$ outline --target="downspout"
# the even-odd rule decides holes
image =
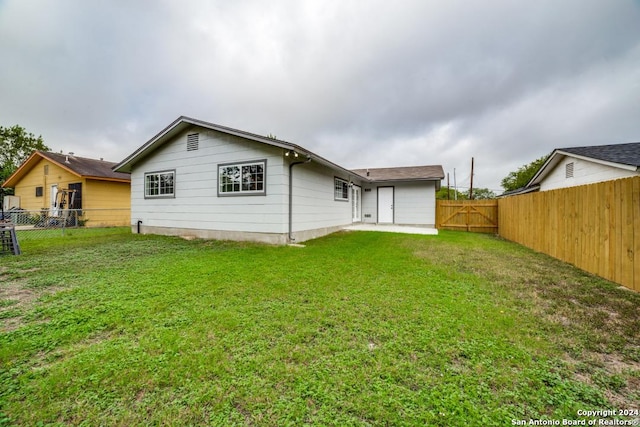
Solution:
[[[294,162],[289,165],[289,192],[288,215],[288,232],[289,242],[292,243],[296,240],[293,237],[293,211],[292,213],[293,205],[293,167],[296,165],[305,164],[311,162],[311,158],[309,155],[306,160],[298,162]]]

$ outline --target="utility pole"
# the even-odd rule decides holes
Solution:
[[[450,187],[449,174],[447,171],[447,200],[450,200]]]
[[[456,170],[454,167],[454,200],[457,200],[457,189],[456,174]]]
[[[471,163],[471,173],[470,182],[469,199],[472,200],[473,200],[473,184],[474,166],[474,159],[472,156]]]

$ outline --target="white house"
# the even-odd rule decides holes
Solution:
[[[131,172],[131,219],[133,232],[234,240],[252,240],[279,244],[304,241],[336,231],[347,225],[359,222],[435,226],[435,194],[444,175],[441,165],[375,169],[348,170],[295,144],[186,117],[180,117],[113,168],[117,172]]]
[[[636,176],[640,175],[640,143],[619,144],[564,148],[554,150],[546,161],[524,188],[504,193],[504,195],[513,195],[526,193],[534,191],[543,191],[589,184]]]

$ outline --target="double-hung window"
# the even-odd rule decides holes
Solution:
[[[266,195],[266,160],[242,163],[224,164],[218,165],[218,194],[221,196],[236,195]]]
[[[145,198],[175,197],[175,171],[163,171],[159,172],[145,173],[144,178],[144,183]]]
[[[349,193],[348,182],[342,179],[336,177],[334,180],[334,200],[341,201],[348,201],[349,197]]]

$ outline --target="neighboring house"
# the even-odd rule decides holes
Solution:
[[[640,143],[619,144],[564,148],[554,150],[546,161],[525,187],[505,193],[501,196],[517,195],[535,191],[543,191],[576,186],[624,178],[640,175]]]
[[[121,226],[130,224],[130,174],[112,171],[115,163],[102,160],[91,159],[74,156],[73,153],[64,154],[40,151],[36,151],[1,185],[6,188],[14,188],[14,205],[28,211],[48,212],[48,215],[56,216],[60,208],[69,209],[78,209],[87,226]],[[60,206],[62,190],[75,191],[74,199],[71,206],[67,197],[66,206]]]
[[[186,117],[180,117],[117,165],[113,170],[131,173],[131,212],[132,230],[144,233],[191,236],[203,238],[261,241],[278,244],[303,241],[321,236],[358,222],[435,226],[435,194],[444,176],[442,166],[426,166],[401,168],[349,170],[294,144]]]

